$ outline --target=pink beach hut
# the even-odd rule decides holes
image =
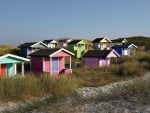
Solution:
[[[116,57],[116,58],[120,56],[115,50],[90,50],[88,51],[87,51],[83,57],[84,57],[84,63],[86,66],[93,67],[100,66],[98,67],[106,66],[110,66],[110,61],[112,57]]]
[[[60,74],[61,73],[67,74],[71,74],[72,73],[71,64],[71,56],[74,55],[73,53],[63,48],[59,49],[61,48],[54,48],[52,49],[42,49],[35,52],[31,54],[30,53],[31,59],[31,71],[34,73],[38,73],[38,75],[44,72],[45,73],[50,73],[52,75],[56,76]],[[69,62],[70,64],[68,68],[65,67],[65,59],[68,58],[69,58]]]

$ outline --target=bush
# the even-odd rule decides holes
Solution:
[[[126,62],[120,65],[119,69],[118,70],[118,74],[121,76],[142,76],[144,74],[144,70],[142,66],[139,62],[133,61],[131,62]]]

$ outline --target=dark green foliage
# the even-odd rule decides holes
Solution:
[[[120,42],[125,38],[127,39],[129,43],[133,43],[138,46],[141,46],[150,45],[150,37],[140,36],[135,36],[131,37],[125,37],[121,38],[115,39],[115,41],[119,41]]]

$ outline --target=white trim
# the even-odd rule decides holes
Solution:
[[[48,47],[46,44],[41,41],[38,42],[30,46],[31,47],[32,47],[40,43],[47,47]]]
[[[63,57],[63,61],[64,67],[63,66],[64,70],[66,68],[65,65],[65,57]]]
[[[115,53],[117,57],[119,57],[121,56],[117,53],[119,52],[116,52],[113,48],[108,54],[108,55],[105,57],[108,58],[107,56],[109,56],[110,53],[113,52]]]
[[[11,54],[6,54],[2,56],[1,55],[0,59],[8,57],[11,57],[19,59],[25,61],[30,61],[30,59],[29,59],[15,55]]]
[[[52,76],[52,57],[50,57],[50,73]]]
[[[54,44],[58,43],[57,44],[59,43],[55,40],[52,40],[48,43],[56,43]]]
[[[122,43],[128,43],[128,41],[125,37],[121,42]]]
[[[113,42],[107,37],[106,36],[102,37],[103,39],[98,42],[100,42],[104,39],[106,39],[109,43]]]
[[[107,41],[112,42],[109,38],[105,36],[104,39],[109,40]]]
[[[17,73],[17,68],[16,63],[13,63],[13,70],[14,68],[13,72],[14,70],[14,75],[18,74]]]
[[[22,76],[24,76],[24,62],[22,62]]]
[[[70,57],[70,70],[71,68],[71,55]]]
[[[60,57],[58,57],[58,71],[57,69],[59,75],[60,70],[59,72],[59,63]]]
[[[130,46],[137,48],[137,46],[133,44],[131,44],[127,47],[130,48],[132,47]]]
[[[74,55],[75,54],[63,48],[60,49],[48,56],[51,57],[59,52],[63,50],[64,51],[70,54],[70,55]]]

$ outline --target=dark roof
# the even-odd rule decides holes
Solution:
[[[40,56],[38,57],[46,56],[47,57],[53,53],[59,50],[61,48],[54,48],[50,49],[41,49],[35,52],[30,54],[29,56]]]
[[[115,45],[110,48],[128,48],[128,46],[132,45],[130,44],[123,44],[119,45]]]
[[[93,42],[99,42],[104,38],[97,38],[92,41]]]
[[[26,42],[28,43],[24,43],[18,46],[20,48],[25,48],[23,47],[27,48],[25,47],[30,47],[34,44],[38,42]]]
[[[65,42],[69,39],[61,39],[59,40],[57,41],[59,42]]]
[[[121,43],[121,41],[116,40],[112,40],[111,39],[112,43]]]
[[[42,42],[46,44],[47,44],[52,41],[54,40],[43,40]]]
[[[49,40],[45,40],[41,41],[46,44],[47,44],[52,41],[54,40],[51,39]]]
[[[82,40],[72,40],[72,41],[67,44],[75,44],[81,41]]]
[[[91,57],[102,58],[106,58],[108,54],[109,54],[111,50],[88,50],[83,57]]]

